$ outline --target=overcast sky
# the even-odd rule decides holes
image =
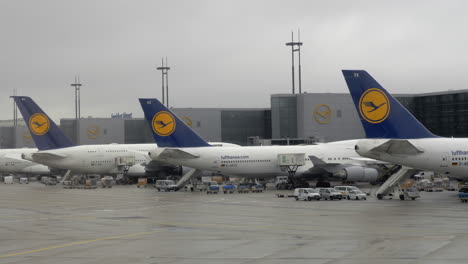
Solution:
[[[82,87],[81,100],[82,116],[107,117],[116,112],[133,112],[134,116],[143,117],[137,97],[161,97],[161,73],[154,69],[161,64],[161,57],[168,57],[170,67],[169,82],[171,105],[175,107],[270,107],[270,94],[291,92],[291,53],[285,43],[291,40],[291,31],[301,30],[302,52],[302,88],[308,92],[348,92],[340,69],[365,69],[392,93],[416,93],[468,88],[468,1],[355,1],[271,1],[240,1],[196,1],[82,0],[76,1],[0,0],[0,119],[12,119],[12,102],[9,97],[16,88],[19,95],[31,96],[54,119],[74,116],[74,92],[70,84],[78,73],[81,77]]]

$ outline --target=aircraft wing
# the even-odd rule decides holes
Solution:
[[[311,170],[315,170],[320,169],[324,170],[330,173],[334,173],[343,169],[346,165],[342,163],[328,163],[314,155],[310,155],[309,157],[312,163],[313,163],[313,168],[312,166]]]
[[[66,158],[67,156],[62,154],[47,152],[37,152],[31,154],[34,159],[44,160],[48,160],[59,159]]]
[[[367,158],[359,158],[357,157],[353,158],[349,158],[354,162],[350,163],[349,162],[345,163],[337,163],[339,162],[328,163],[321,159],[315,156],[311,155],[309,157],[314,166],[310,169],[312,170],[321,169],[326,171],[330,173],[334,173],[340,171],[345,168],[347,167],[354,166],[362,166],[379,165],[383,165],[390,164],[390,163],[373,159]]]
[[[373,159],[369,158],[361,157],[354,157],[349,159],[353,160],[362,165],[385,165],[392,164],[387,162]]]
[[[181,149],[173,148],[167,148],[157,157],[163,159],[169,158],[176,159],[193,159],[201,157],[199,155],[195,155]]]
[[[386,153],[392,155],[398,156],[399,155],[414,155],[425,152],[421,149],[417,147],[408,140],[392,139],[391,139],[386,142],[378,146],[371,149],[370,152],[381,153]]]

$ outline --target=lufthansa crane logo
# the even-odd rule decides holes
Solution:
[[[23,136],[23,141],[26,143],[31,143],[32,141],[32,136],[29,131],[24,131]]]
[[[186,116],[185,116],[181,117],[181,118],[187,126],[191,127],[192,129],[192,123],[193,123],[192,119]]]
[[[29,126],[32,133],[36,135],[43,135],[47,133],[50,127],[50,121],[48,117],[44,114],[40,113],[35,113],[37,114],[32,115],[29,120]]]
[[[100,127],[96,125],[92,125],[87,128],[87,137],[90,139],[95,139],[99,137],[100,135]]]
[[[322,124],[326,124],[330,122],[332,117],[332,110],[330,106],[325,104],[321,104],[317,106],[316,107],[313,113],[315,119],[318,123]]]
[[[379,123],[384,121],[388,116],[390,112],[390,102],[388,98],[385,93],[381,90],[377,88],[372,88],[368,90],[361,96],[359,104],[359,111],[361,115],[367,122],[372,123]]]
[[[174,131],[176,127],[176,121],[173,115],[170,113],[166,111],[162,111],[160,112],[159,112],[153,117],[152,122],[152,127],[154,132],[160,136],[167,136],[171,135]]]

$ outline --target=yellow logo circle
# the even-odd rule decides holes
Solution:
[[[377,88],[372,88],[368,90],[361,96],[359,104],[359,111],[361,115],[367,122],[372,123],[379,123],[385,120],[388,116],[390,112],[390,102],[385,93]]]
[[[87,128],[87,137],[90,139],[95,139],[99,137],[100,135],[100,127],[96,125],[92,125]]]
[[[50,127],[50,122],[48,117],[44,114],[40,113],[35,113],[37,114],[32,115],[29,120],[29,125],[31,132],[35,134],[36,135],[43,135],[48,132],[48,131]]]
[[[192,119],[186,116],[185,116],[181,117],[181,118],[187,126],[191,127],[192,129],[192,123],[193,123]]]
[[[155,115],[152,120],[152,125],[153,131],[157,134],[161,136],[167,136],[171,135],[174,131],[176,126],[176,121],[173,115],[170,113],[166,111],[162,111],[155,114]]]
[[[332,110],[330,106],[325,104],[321,104],[317,106],[316,107],[313,113],[315,119],[318,123],[322,124],[326,124],[330,122],[332,118]]]
[[[31,143],[32,141],[32,136],[29,131],[24,131],[23,134],[23,141],[26,143]]]

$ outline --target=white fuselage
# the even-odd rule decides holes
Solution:
[[[49,175],[50,171],[48,167],[34,162],[22,159],[21,155],[24,153],[30,153],[37,152],[37,149],[33,148],[23,148],[19,149],[0,149],[0,173],[24,174],[33,175]]]
[[[364,139],[359,141],[357,145],[357,151],[361,156],[389,162],[389,163],[398,164],[418,169],[432,171],[441,173],[447,176],[459,179],[468,179],[468,139],[464,138],[426,138],[422,139],[409,139],[408,141],[421,152],[420,153],[398,154],[393,154],[383,151],[371,151],[389,140],[390,139]]]
[[[121,160],[134,160],[134,166],[130,166],[127,175],[132,176],[137,176],[145,174],[144,166],[140,165],[150,161],[147,153],[157,148],[157,144],[108,144],[106,145],[88,145],[76,146],[60,149],[40,151],[36,152],[41,155],[32,154],[32,160],[39,163],[55,168],[70,170],[75,173],[98,174],[117,174],[122,173],[123,168]],[[51,156],[42,155],[50,152]]]
[[[183,151],[200,157],[194,158],[181,158],[159,157],[159,154],[163,152],[164,148],[159,149],[149,154],[153,159],[176,165],[180,165],[201,170],[207,170],[231,176],[248,177],[273,177],[288,174],[285,168],[280,167],[278,159],[279,154],[305,154],[305,165],[301,166],[297,169],[297,174],[309,173],[314,166],[308,157],[312,155],[317,157],[328,163],[354,164],[356,161],[350,158],[360,158],[353,148],[358,140],[348,140],[317,145],[279,146],[260,146],[215,148],[211,147],[189,148],[179,148]]]

